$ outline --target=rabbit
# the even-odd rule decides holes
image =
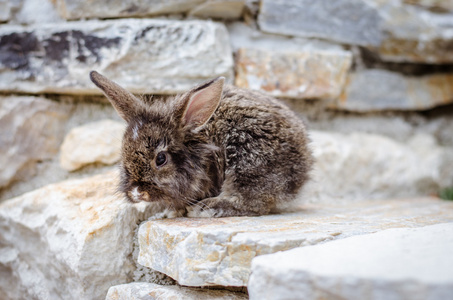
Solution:
[[[130,202],[146,201],[151,202],[158,201],[184,216],[195,217],[255,216],[268,214],[275,209],[277,204],[293,200],[307,180],[314,161],[309,145],[309,139],[303,122],[286,106],[277,100],[263,93],[226,85],[224,77],[219,77],[201,84],[182,94],[172,97],[166,101],[155,99],[147,103],[97,72],[92,70],[90,77],[93,83],[102,90],[118,113],[128,124],[122,141],[121,177],[119,189]]]

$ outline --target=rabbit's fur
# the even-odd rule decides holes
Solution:
[[[123,138],[120,189],[130,201],[161,201],[177,211],[186,212],[188,216],[213,216],[218,217],[268,214],[279,202],[287,202],[295,198],[300,189],[308,179],[313,160],[305,127],[300,119],[284,105],[275,99],[261,93],[225,85],[223,77],[216,78],[168,101],[155,101],[147,104],[105,77],[94,71],[89,74],[93,82],[102,89],[121,117],[127,121],[128,125]]]

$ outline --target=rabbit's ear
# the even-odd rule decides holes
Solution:
[[[102,90],[105,95],[109,100],[115,109],[118,113],[125,121],[130,122],[137,114],[138,109],[141,104],[140,100],[135,97],[134,95],[117,84],[104,76],[95,71],[90,71],[90,78],[93,83]]]
[[[202,127],[211,117],[217,108],[221,99],[225,77],[218,77],[196,88],[190,92],[186,101],[185,108],[182,118],[183,125],[192,128],[196,130]]]

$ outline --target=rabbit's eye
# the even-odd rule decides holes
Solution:
[[[159,167],[163,166],[167,161],[167,157],[166,153],[162,152],[159,152],[156,157],[156,166]]]

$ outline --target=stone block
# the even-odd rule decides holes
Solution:
[[[452,161],[451,148],[440,147],[431,135],[417,135],[402,143],[381,135],[361,133],[357,132],[349,134],[315,131],[311,131],[313,153],[315,160],[311,181],[307,183],[303,191],[307,200],[325,202],[352,201],[360,201],[364,199],[383,199],[395,197],[414,197],[424,195],[436,194],[442,186],[450,186],[453,182],[453,169],[445,167]]]
[[[328,0],[311,1],[307,0],[298,1],[284,0],[263,0],[261,6],[258,22],[260,27],[263,31],[277,34],[325,39],[345,44],[364,46],[377,53],[385,60],[399,62],[432,63],[440,64],[453,62],[453,54],[451,47],[453,40],[453,34],[451,29],[453,25],[453,12],[438,14],[424,10],[416,9],[411,5],[405,4],[401,1],[385,0],[341,0],[333,2]]]
[[[271,33],[304,37],[312,37],[330,40],[342,43],[366,46],[379,46],[384,37],[383,33],[379,29],[382,22],[382,18],[376,9],[371,6],[367,1],[357,0],[341,0],[333,2],[329,0],[319,0],[315,1],[305,0],[294,1],[290,0],[262,0],[260,10],[258,21],[261,30]]]
[[[154,15],[165,14],[185,13],[199,4],[204,2],[207,0],[147,0],[143,1],[125,0],[111,0],[90,2],[73,0],[56,0],[55,4],[63,18],[70,20],[85,18],[108,18],[148,16]]]
[[[205,18],[228,19],[237,19],[241,17],[245,6],[245,0],[209,0],[200,4],[189,12],[189,15]]]
[[[181,285],[194,286],[211,286],[215,285],[232,286],[247,286],[252,258],[257,256],[325,242],[330,240],[379,231],[387,228],[413,227],[446,222],[453,219],[453,203],[429,198],[405,200],[375,201],[344,205],[325,205],[305,204],[300,211],[294,213],[256,217],[238,217],[211,219],[189,218],[168,219],[145,222],[140,226],[138,236],[140,250],[138,263],[164,273],[177,280]]]
[[[342,91],[352,60],[352,56],[350,52],[342,51],[310,51],[300,52],[271,51],[241,48],[237,53],[236,62],[236,74],[235,84],[241,87],[264,91],[276,97],[303,98],[336,98]]]
[[[348,238],[314,246],[295,249],[274,254],[258,257],[252,261],[252,274],[249,281],[248,288],[250,299],[352,299],[392,299],[396,300],[409,299],[427,299],[438,300],[449,299],[453,294],[453,230],[453,223],[446,223],[418,228],[390,229],[378,233]]]
[[[172,300],[176,299],[195,300],[244,300],[248,299],[247,295],[242,293],[223,290],[207,289],[184,287],[174,285],[170,286],[164,286],[151,283],[139,282],[132,283],[114,286],[110,288],[106,297],[106,300]]]
[[[69,106],[59,104],[53,101],[40,97],[12,96],[4,96],[0,98],[0,126],[1,130],[0,139],[0,183],[0,189],[6,187],[12,182],[18,180],[25,180],[35,173],[35,166],[40,161],[50,159],[56,155],[64,133],[64,122],[69,118],[70,110]]]
[[[453,103],[453,73],[427,75],[420,77],[410,77],[394,72],[376,69],[370,69],[355,72],[350,74],[345,88],[343,92],[333,105],[334,108],[358,112],[364,112],[388,110],[424,110],[433,108],[442,105]]]
[[[84,179],[74,180],[53,184],[4,202],[0,206],[0,293],[3,299],[103,299],[110,286],[132,281],[132,274],[136,268],[135,263],[132,259],[134,232],[139,222],[149,217],[153,212],[153,206],[143,203],[136,205],[129,204],[115,192],[119,175],[115,172]]]
[[[227,19],[239,18],[242,14],[244,6],[245,0],[151,0],[147,0],[138,2],[131,0],[123,0],[87,2],[74,0],[57,0],[55,4],[63,18],[70,20],[86,18],[107,18],[130,17],[139,17],[169,14],[180,14],[185,13],[199,17]]]
[[[185,21],[145,19],[124,19],[108,21],[86,21],[62,23],[57,26],[53,24],[40,24],[26,27],[6,25],[0,27],[0,91],[7,92],[85,94],[101,94],[89,79],[89,72],[94,69],[135,93],[156,93],[160,94],[181,92],[206,79],[222,75],[231,76],[233,65],[227,30],[223,24],[200,20]]]
[[[117,121],[109,120],[103,120],[74,128],[67,134],[60,148],[60,163],[61,167],[69,171],[74,171],[84,166],[95,163],[108,164],[114,164],[120,160],[121,150],[121,141],[125,128],[125,124]]]

